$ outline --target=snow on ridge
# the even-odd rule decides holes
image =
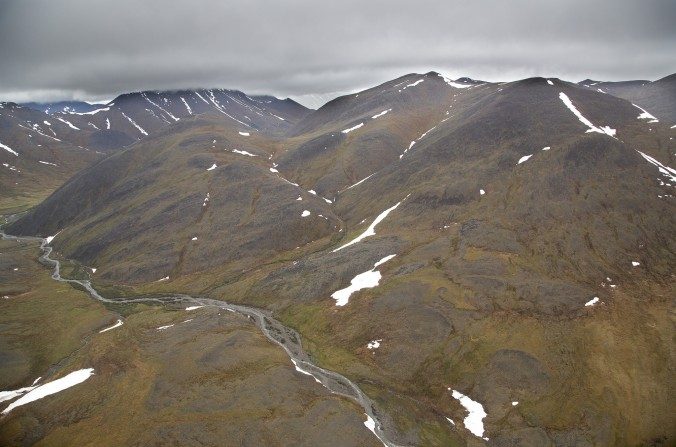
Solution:
[[[595,132],[605,134],[611,137],[615,138],[616,130],[611,128],[608,126],[601,126],[600,128],[596,126],[579,112],[568,96],[564,93],[560,91],[559,97],[569,110],[574,113],[577,118],[585,125],[589,128],[585,133]]]
[[[359,274],[352,279],[350,285],[333,293],[331,297],[336,300],[336,306],[343,306],[348,304],[350,296],[355,292],[363,289],[376,287],[382,277],[381,273],[376,268],[395,257],[396,253],[383,258],[374,264],[373,268],[363,273]]]
[[[392,110],[391,108],[386,110],[385,110],[372,116],[372,119],[376,119],[386,114]]]
[[[408,87],[413,87],[418,85],[423,82],[424,82],[424,79],[420,79],[410,84],[407,84],[404,88],[404,89]]]
[[[4,415],[8,414],[13,409],[32,402],[42,398],[59,392],[85,381],[94,374],[94,368],[87,368],[72,372],[63,377],[36,387],[8,406],[2,413]]]
[[[60,117],[56,117],[56,119],[64,123],[70,127],[72,129],[76,130],[80,130],[79,128],[75,126],[70,122]]]
[[[554,85],[552,81],[548,79],[547,80],[548,85],[554,86],[552,85]]]
[[[2,143],[0,143],[0,148],[1,148],[18,157],[19,155],[19,154],[8,146]]]
[[[463,421],[465,427],[473,434],[478,437],[488,440],[488,437],[483,437],[484,433],[484,429],[483,420],[487,415],[483,407],[483,405],[456,390],[452,390],[452,395],[469,413]]]
[[[642,152],[637,150],[638,153],[646,160],[650,163],[657,167],[660,173],[665,176],[669,178],[671,182],[676,182],[676,170],[668,166],[664,165],[654,158]]]
[[[364,124],[363,122],[360,123],[350,128],[342,130],[341,132],[345,134],[346,134],[354,130],[361,128]]]
[[[94,115],[100,112],[105,111],[109,111],[110,109],[110,107],[104,107],[106,108],[102,108],[87,112],[77,112],[71,111],[65,112],[69,114],[80,115]]]
[[[49,162],[39,160],[38,162],[42,164],[54,166],[58,166],[57,164]]]
[[[649,123],[652,123],[659,122],[657,118],[638,105],[632,103],[633,106],[637,108],[643,112],[636,118],[639,119],[645,119],[650,120]]]
[[[441,76],[445,83],[452,87],[462,89],[471,87],[473,85],[462,84],[454,81],[447,77],[440,74],[438,75]]]
[[[375,228],[380,222],[386,218],[388,214],[399,206],[403,201],[403,200],[393,206],[380,213],[363,233],[351,241],[333,250],[334,253],[354,244],[359,242],[367,237],[375,235]]]
[[[103,329],[99,331],[99,333],[103,333],[109,331],[122,325],[123,325],[123,321],[120,319],[118,319],[116,323],[113,325],[109,327]]]
[[[142,134],[147,136],[148,134],[145,130],[134,121],[128,116],[123,112],[121,112],[124,117],[134,126],[139,130]]]

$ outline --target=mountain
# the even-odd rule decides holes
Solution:
[[[611,82],[593,81],[588,79],[580,82],[579,84],[587,88],[607,93],[627,100],[635,104],[652,116],[656,119],[661,119],[672,124],[676,121],[676,74],[673,74],[655,81],[637,80],[633,81]]]
[[[239,91],[221,90],[196,90],[171,92],[145,92],[124,94],[104,106],[72,102],[20,105],[9,103],[0,103],[0,142],[8,148],[0,153],[4,169],[0,169],[0,184],[4,186],[0,196],[3,210],[16,210],[36,204],[80,169],[107,153],[112,153],[130,145],[149,135],[182,120],[189,120],[198,115],[211,115],[238,128],[243,133],[261,132],[267,135],[281,135],[308,113],[308,109],[289,99],[281,100],[271,96],[249,96]]]
[[[671,417],[673,268],[676,264],[674,143],[671,122],[646,117],[629,101],[604,91],[558,79],[533,78],[503,83],[448,79],[432,72],[404,76],[370,89],[339,97],[310,113],[286,102],[295,115],[275,123],[270,109],[237,99],[262,114],[255,117],[229,93],[201,102],[209,112],[189,119],[178,115],[183,98],[192,108],[200,99],[137,94],[90,115],[68,115],[74,120],[102,119],[133,112],[137,126],[153,130],[141,140],[80,171],[43,202],[8,225],[7,233],[52,236],[55,253],[95,269],[92,281],[113,295],[187,293],[265,308],[286,325],[297,330],[315,363],[351,378],[374,400],[394,429],[387,435],[401,445],[668,445],[674,438]],[[468,422],[466,407],[487,415]],[[656,81],[666,96],[672,83]],[[121,130],[132,137],[134,131],[116,120]]]
[[[262,132],[268,134],[282,134],[307,113],[307,109],[290,99],[281,100],[271,96],[250,96],[238,91],[218,89],[205,90],[162,92],[143,92],[123,94],[104,106],[87,112],[57,112],[52,115],[57,119],[70,124],[72,130],[86,129],[92,132],[87,143],[91,145],[105,145],[112,133],[117,132],[124,136],[124,146],[170,124],[202,114],[214,114],[236,126],[243,132]]]
[[[81,101],[60,101],[56,102],[48,102],[42,103],[34,102],[24,103],[20,105],[49,114],[58,112],[62,112],[66,113],[71,112],[89,112],[100,108],[101,104],[92,104]]]
[[[79,170],[101,157],[97,152],[80,146],[62,137],[68,133],[67,126],[42,112],[12,103],[0,103],[0,208],[5,212],[13,212],[38,203]]]

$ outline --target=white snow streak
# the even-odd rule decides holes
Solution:
[[[37,161],[42,164],[54,166],[58,166],[57,164],[49,162],[43,161]]]
[[[403,202],[401,201],[381,213],[380,213],[363,233],[351,241],[333,250],[335,252],[359,242],[367,237],[375,235],[375,228],[380,222],[386,218],[388,214],[399,206]]]
[[[83,115],[94,115],[102,111],[109,111],[110,109],[109,107],[105,107],[105,108],[98,109],[88,112],[67,112],[68,114]]]
[[[19,156],[19,154],[8,146],[4,145],[5,144],[0,143],[0,148],[1,148],[16,156]]]
[[[56,117],[56,119],[66,124],[71,128],[75,130],[80,130],[79,128],[73,125],[73,124],[66,120],[59,117]]]
[[[661,174],[669,178],[671,182],[676,182],[676,170],[664,165],[654,158],[640,151],[636,151],[640,154],[650,163],[657,167]]]
[[[213,170],[217,168],[217,166],[214,162],[211,167],[207,168],[207,171],[209,171]]]
[[[388,109],[386,110],[385,110],[372,116],[372,119],[376,119],[388,113],[392,109]]]
[[[658,122],[657,118],[648,112],[646,110],[635,104],[631,104],[635,107],[642,111],[642,113],[636,118],[641,119],[643,119],[652,120],[648,122]]]
[[[365,124],[362,122],[352,127],[341,131],[342,133],[346,134],[352,131],[362,127]]]
[[[560,92],[559,96],[562,101],[576,116],[581,122],[589,128],[585,133],[595,132],[605,134],[614,138],[616,131],[608,126],[597,127],[590,121],[585,117],[579,111],[572,102],[568,96],[564,93]]]
[[[347,190],[348,190],[359,185],[360,184],[372,177],[372,176],[376,174],[374,173],[370,175],[357,182],[346,188],[344,189]]]
[[[187,101],[182,97],[180,98],[184,105],[185,105],[188,112],[191,116],[193,114],[191,109]]]
[[[118,319],[116,323],[113,325],[107,328],[100,330],[99,333],[103,333],[109,331],[122,325],[123,325],[123,321],[120,319]]]
[[[141,127],[128,116],[123,112],[121,112],[124,117],[134,126],[143,134],[147,136],[149,134]]]
[[[257,157],[257,155],[255,154],[253,154],[247,151],[232,149],[232,152],[239,154],[248,156],[253,157]]]

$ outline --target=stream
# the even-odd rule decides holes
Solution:
[[[0,230],[0,234],[4,240],[13,240],[23,242],[39,242],[42,254],[38,258],[42,264],[53,267],[52,279],[62,282],[76,284],[84,288],[92,298],[105,303],[117,304],[134,303],[183,304],[211,307],[216,307],[245,316],[253,322],[263,333],[270,340],[283,348],[298,371],[311,376],[319,383],[332,393],[349,398],[361,406],[368,419],[365,424],[386,447],[402,447],[386,436],[388,430],[384,425],[384,417],[377,410],[374,402],[352,381],[339,373],[322,368],[312,363],[307,353],[303,350],[299,334],[294,330],[285,326],[271,316],[269,311],[243,305],[233,304],[218,300],[180,294],[158,297],[115,299],[109,299],[102,296],[92,285],[90,280],[67,279],[60,276],[60,261],[50,258],[53,249],[46,238],[32,237],[28,236],[24,237],[8,235]]]

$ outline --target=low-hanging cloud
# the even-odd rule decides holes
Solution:
[[[489,80],[508,80],[537,75],[579,80],[587,77],[608,80],[659,78],[674,71],[673,50],[676,46],[676,4],[671,1],[616,0],[612,2],[499,0],[455,1],[344,0],[339,2],[322,2],[310,0],[269,1],[67,0],[12,0],[0,2],[0,100],[106,99],[127,91],[207,87],[237,88],[247,92],[294,96],[352,90],[372,85],[412,71],[439,70],[451,76],[467,76]]]

